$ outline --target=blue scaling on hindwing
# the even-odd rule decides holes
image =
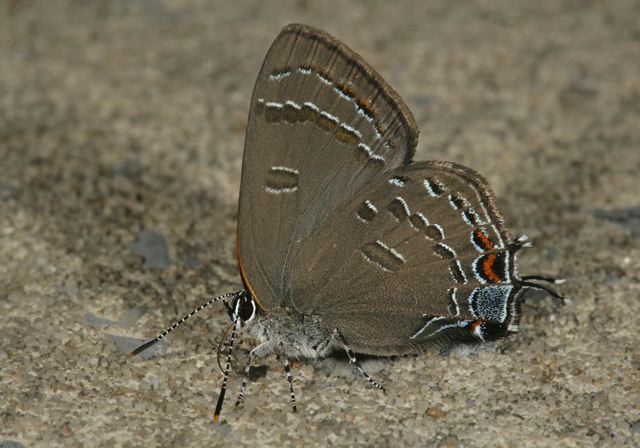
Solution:
[[[474,289],[468,298],[469,308],[472,314],[478,318],[488,321],[501,324],[506,321],[508,314],[508,300],[513,289],[513,286],[507,285],[498,285],[500,286],[479,287]]]

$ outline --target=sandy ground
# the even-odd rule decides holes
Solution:
[[[640,355],[637,330],[640,308],[640,8],[635,1],[455,2],[185,1],[44,1],[14,0],[0,3],[0,446],[447,446],[638,446],[640,442]],[[513,232],[528,234],[537,244],[521,257],[520,272],[559,274],[569,280],[561,289],[572,302],[563,308],[541,295],[530,295],[523,308],[522,332],[483,351],[368,361],[364,366],[389,388],[386,396],[370,389],[341,360],[294,368],[300,413],[290,413],[284,372],[275,358],[267,360],[268,373],[250,386],[245,406],[236,410],[228,401],[221,426],[213,426],[211,416],[221,379],[214,353],[228,318],[217,308],[171,336],[166,352],[149,360],[125,357],[127,343],[148,338],[199,303],[203,294],[237,290],[240,286],[235,264],[235,221],[245,124],[253,84],[268,45],[284,24],[301,21],[330,31],[359,52],[397,89],[411,107],[422,132],[416,159],[446,159],[471,166],[491,180]],[[245,338],[237,361],[241,363],[253,342]],[[230,396],[237,394],[239,376],[233,374]],[[148,244],[133,244],[144,229]]]

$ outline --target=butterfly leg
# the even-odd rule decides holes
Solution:
[[[335,330],[330,336],[318,344],[315,348],[316,357],[320,359],[324,358],[330,354],[333,350],[336,343],[336,336],[337,332]],[[342,346],[342,344],[339,345]]]
[[[268,342],[264,342],[259,345],[250,351],[248,359],[246,366],[244,370],[243,377],[239,394],[235,404],[236,407],[243,403],[245,390],[249,379],[249,375],[251,367],[255,358],[261,358],[265,356],[271,352],[272,348]]]
[[[291,371],[289,360],[286,357],[281,358],[285,370],[288,383],[289,390],[291,402],[292,410],[295,414],[297,412],[297,408],[295,395],[293,385],[293,377]]]
[[[348,357],[351,364],[354,365],[359,372],[371,385],[384,392],[385,392],[385,388],[370,377],[370,375],[365,371],[357,360],[353,351],[347,344],[342,336],[336,328],[332,336],[340,343],[342,347],[345,351]]]
[[[238,309],[239,305],[238,304],[233,312],[232,318],[233,322],[229,338],[227,359],[225,368],[223,372],[223,381],[214,413],[213,419],[214,423],[219,423],[220,416],[227,388],[228,378],[234,346],[234,339],[235,337],[238,319]]]

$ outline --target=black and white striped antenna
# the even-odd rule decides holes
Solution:
[[[210,299],[203,303],[159,334],[157,337],[141,345],[131,352],[130,351],[129,356],[134,356],[139,354],[148,349],[166,337],[172,331],[201,310],[221,300],[233,297],[236,297],[244,291],[238,291],[236,292],[227,293],[217,297]]]

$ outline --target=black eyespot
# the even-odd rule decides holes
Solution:
[[[254,301],[251,296],[243,294],[236,298],[231,306],[224,302],[228,315],[233,322],[234,316],[234,312],[237,308],[238,315],[238,319],[241,323],[250,321],[254,317],[256,310],[256,306]]]
[[[254,303],[253,299],[247,296],[242,296],[238,299],[240,302],[238,312],[238,317],[242,322],[246,322],[252,319],[255,313],[256,309],[255,303]]]

